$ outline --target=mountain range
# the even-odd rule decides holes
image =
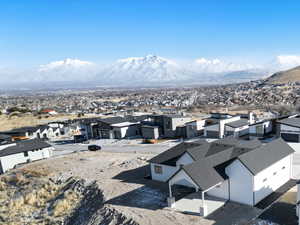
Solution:
[[[274,73],[274,74],[266,79],[265,83],[272,84],[282,84],[292,82],[300,82],[300,66],[298,66],[291,69]]]
[[[101,66],[91,62],[68,58],[60,61],[57,61],[24,71],[10,72],[4,70],[0,71],[0,77],[3,77],[2,87],[44,87],[48,88],[52,87],[68,87],[117,86],[135,87],[158,86],[178,86],[195,84],[196,85],[221,84],[243,82],[254,80],[263,79],[282,68],[289,67],[300,64],[300,58],[288,56],[280,56],[267,67],[244,64],[238,64],[225,62],[218,59],[210,59],[201,58],[188,63],[181,63],[155,55],[148,55],[144,57],[134,57],[121,59],[109,65]]]

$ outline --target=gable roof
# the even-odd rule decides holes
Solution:
[[[191,147],[183,151],[184,145],[180,145],[180,149],[181,155],[185,152],[189,153],[195,161],[192,163],[184,166],[178,171],[184,170],[198,186],[201,190],[205,190],[225,180],[226,178],[225,169],[233,160],[239,159],[248,169],[251,173],[255,175],[261,171],[283,158],[293,153],[294,151],[290,146],[281,139],[277,139],[263,145],[259,140],[251,140],[249,141],[236,139],[231,137],[229,138],[223,139],[213,142]],[[176,162],[179,157],[172,159]],[[169,180],[177,174],[176,172]],[[167,155],[172,155],[169,151]],[[164,164],[162,157],[161,163]],[[155,158],[159,158],[159,155]]]
[[[19,153],[29,151],[41,149],[51,147],[51,145],[41,140],[37,139],[33,139],[29,140],[26,140],[18,142],[16,142],[16,145],[10,146],[1,150],[0,151],[0,157]]]
[[[264,144],[258,148],[252,151],[239,156],[238,158],[248,169],[251,173],[255,175],[262,171],[262,170],[266,168],[283,158],[295,152],[294,151],[286,142],[285,142],[280,138],[268,143]]]
[[[169,165],[174,165],[173,161],[181,156],[185,153],[187,149],[190,149],[198,146],[202,144],[201,142],[183,142],[167,150],[160,154],[149,160],[150,163],[164,164]],[[176,161],[175,162],[176,164]]]

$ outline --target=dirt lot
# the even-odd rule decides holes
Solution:
[[[51,116],[43,115],[41,117],[32,115],[33,114],[21,114],[18,116],[12,116],[10,117],[6,115],[0,115],[0,131],[4,131],[9,130],[14,128],[18,128],[26,126],[34,126],[38,125],[45,124],[52,121],[61,120],[73,119],[78,118],[77,115],[64,114],[60,114]],[[87,115],[84,117],[92,117],[88,115]]]
[[[149,170],[147,160],[154,156],[153,154],[99,152],[80,152],[67,155],[59,156],[50,159],[29,164],[22,167],[31,171],[48,171],[55,180],[60,179],[65,180],[71,176],[81,178],[89,183],[95,180],[102,192],[105,200],[99,199],[99,205],[103,204],[105,208],[112,212],[117,212],[129,220],[135,222],[130,224],[152,225],[183,224],[195,225],[203,224],[207,225],[214,224],[220,224],[224,225],[228,224],[246,224],[249,220],[257,215],[259,211],[242,205],[228,204],[227,207],[215,213],[206,219],[198,216],[183,214],[166,208],[166,200],[168,191],[167,185],[162,183],[153,181],[145,178],[149,174]],[[124,223],[108,223],[111,224],[126,224]],[[96,224],[107,224],[102,222]],[[94,225],[95,223],[88,223]]]

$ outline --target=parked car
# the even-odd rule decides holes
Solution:
[[[88,150],[93,151],[101,150],[101,147],[97,145],[89,145],[88,148]]]

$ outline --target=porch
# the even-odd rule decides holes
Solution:
[[[195,192],[186,196],[175,202],[172,208],[179,211],[190,214],[196,214],[194,215],[204,216],[208,215],[212,213],[221,207],[225,204],[227,200],[211,196],[205,194],[205,199],[202,199],[202,193],[200,192]],[[205,210],[205,215],[203,215],[203,210],[200,209],[206,208]],[[204,202],[204,208],[203,206],[203,201]]]

